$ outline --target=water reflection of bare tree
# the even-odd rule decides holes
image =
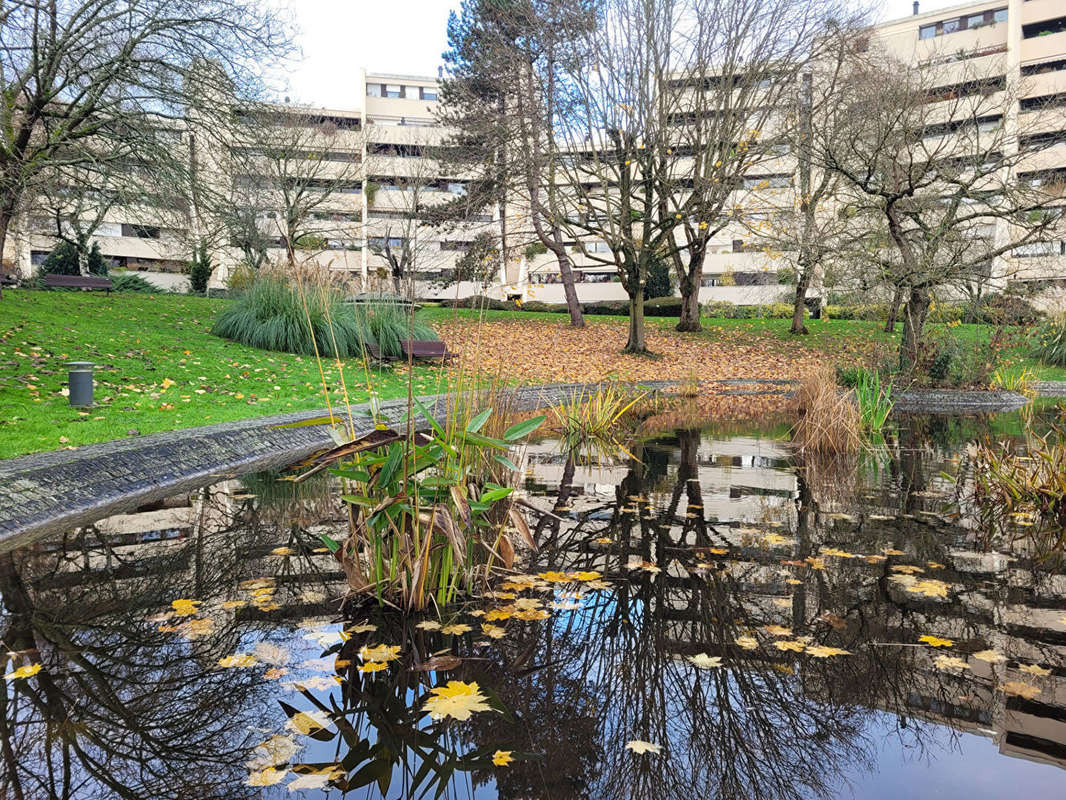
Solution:
[[[269,721],[261,709],[269,689],[254,671],[218,669],[217,660],[238,650],[242,640],[264,638],[274,627],[274,622],[256,623],[211,601],[235,595],[239,580],[248,576],[245,548],[269,546],[278,533],[271,527],[248,527],[246,513],[224,518],[214,510],[214,528],[201,525],[188,538],[128,544],[90,528],[0,555],[0,638],[6,651],[24,654],[20,660],[42,663],[45,669],[28,679],[0,682],[0,744],[4,765],[0,779],[0,796],[24,800],[43,798],[237,798],[259,794],[243,785],[247,773],[243,763]],[[202,599],[204,627],[189,639],[149,619],[178,598]]]

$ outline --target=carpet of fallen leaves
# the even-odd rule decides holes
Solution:
[[[783,394],[761,393],[738,395],[738,391],[774,390],[766,384],[743,386],[715,383],[724,380],[800,380],[823,364],[863,357],[866,343],[841,343],[839,352],[829,354],[810,349],[797,342],[787,342],[735,330],[710,329],[698,334],[684,334],[649,326],[646,341],[655,358],[622,354],[628,334],[625,322],[598,322],[580,330],[561,324],[537,321],[455,321],[442,323],[435,326],[450,350],[458,354],[455,368],[526,383],[664,380],[700,381],[699,410],[714,416],[747,417],[782,412],[790,403]]]

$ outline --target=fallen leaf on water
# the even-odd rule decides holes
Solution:
[[[401,650],[400,646],[393,646],[382,644],[375,646],[365,646],[360,649],[358,653],[360,659],[365,662],[369,661],[382,662],[392,661],[398,659]]]
[[[441,625],[438,621],[426,620],[416,624],[415,627],[419,629],[426,630],[441,630]]]
[[[706,653],[701,653],[687,658],[695,666],[700,669],[714,669],[722,666],[722,657],[712,656]]]
[[[966,661],[960,658],[946,655],[939,655],[934,658],[934,664],[938,670],[951,670],[955,669],[962,670],[968,670],[970,668]]]
[[[891,567],[892,572],[912,575],[918,573],[925,573],[922,568],[912,565],[896,565]]]
[[[505,620],[514,616],[515,610],[513,607],[501,607],[503,608],[492,609],[485,614],[485,620],[489,621],[500,620]]]
[[[533,621],[546,619],[550,617],[550,613],[546,610],[540,609],[529,609],[514,612],[513,617],[516,619],[527,621]]]
[[[626,743],[626,748],[637,754],[641,755],[650,753],[653,754],[661,754],[661,745],[656,744],[640,740],[632,740]]]
[[[369,661],[359,666],[358,671],[362,673],[372,673],[384,670],[388,668],[388,663]]]
[[[735,643],[742,648],[746,650],[753,650],[758,648],[758,642],[754,637],[747,635],[743,635],[736,638]]]
[[[498,750],[493,754],[492,761],[495,766],[508,766],[513,760],[512,755],[512,751],[506,751]]]
[[[578,581],[584,582],[597,580],[602,577],[602,573],[595,571],[581,571],[574,573],[573,577]]]
[[[993,650],[985,650],[973,653],[973,658],[993,664],[1000,663],[1007,660],[1005,656]]]
[[[933,647],[952,647],[955,643],[951,640],[932,635],[924,635],[919,638],[919,642],[927,644]]]
[[[557,571],[546,571],[538,574],[538,577],[546,581],[554,583],[555,582],[567,582],[571,580],[570,574]]]
[[[788,650],[788,651],[803,652],[805,648],[804,643],[799,641],[785,640],[776,640],[773,643],[776,648],[783,651]]]
[[[291,656],[288,650],[270,642],[262,641],[257,643],[253,648],[253,653],[260,661],[277,666],[283,666],[289,663]]]
[[[272,556],[286,557],[296,555],[296,550],[290,547],[284,546],[275,548],[271,552]]]
[[[1003,682],[999,688],[1008,696],[1018,696],[1027,699],[1031,699],[1041,693],[1041,689],[1035,686],[1022,682],[1013,681]]]
[[[933,579],[917,580],[905,587],[908,592],[917,593],[929,597],[947,597],[949,584]]]
[[[817,658],[823,658],[846,655],[852,654],[844,649],[822,645],[810,645],[806,647],[805,653]]]
[[[18,668],[4,675],[5,680],[11,680],[24,679],[35,675],[41,671],[43,667],[39,662],[34,664],[26,665]]]
[[[301,748],[292,737],[279,734],[275,735],[257,745],[252,752],[252,759],[247,762],[249,770],[257,770],[267,767],[273,767],[279,764],[287,763]]]
[[[763,628],[770,634],[774,636],[788,636],[792,634],[791,628],[784,627],[776,624],[774,625],[768,625]]]
[[[464,624],[451,624],[441,628],[440,630],[442,634],[461,635],[473,630],[471,626]]]
[[[433,688],[431,692],[433,696],[426,701],[423,707],[435,721],[449,716],[461,721],[469,719],[472,713],[493,710],[487,702],[488,698],[479,693],[479,687],[476,682],[468,683],[457,681],[449,681],[446,686]]]
[[[1053,670],[1044,668],[1034,664],[1020,664],[1018,668],[1021,671],[1037,676],[1049,676]]]
[[[481,630],[483,634],[495,639],[503,638],[506,634],[506,629],[502,627],[486,623],[481,626]]]
[[[287,769],[276,769],[269,767],[251,773],[245,783],[246,786],[261,787],[271,786],[281,782],[288,771]]]
[[[444,671],[455,669],[462,664],[462,659],[451,655],[441,655],[432,657],[421,663],[412,667],[413,670],[426,672],[439,670]]]
[[[218,661],[218,665],[225,668],[242,668],[255,666],[259,661],[253,655],[245,653],[237,653],[232,655],[220,658]]]
[[[329,726],[331,722],[327,713],[319,710],[304,712],[299,712],[291,717],[286,724],[288,728],[304,735],[308,735],[319,730],[324,729]]]
[[[267,680],[276,680],[288,674],[289,670],[285,668],[275,667],[265,670],[263,677]]]
[[[186,599],[178,599],[171,602],[171,606],[177,616],[189,616],[197,613],[197,607],[201,605],[201,601]]]
[[[335,687],[337,684],[336,676],[332,677],[322,676],[312,676],[314,677],[299,680],[285,685],[296,690],[307,689],[321,691]]]
[[[339,765],[329,765],[304,772],[295,772],[300,765],[295,765],[293,773],[296,777],[287,786],[288,791],[292,792],[306,789],[315,790],[324,789],[329,782],[344,776],[345,770]]]
[[[378,627],[374,624],[368,623],[363,623],[347,628],[345,632],[349,634],[357,634],[375,631]]]

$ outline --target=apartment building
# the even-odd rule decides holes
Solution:
[[[328,194],[308,212],[314,221],[296,253],[351,278],[352,286],[368,291],[391,288],[390,259],[404,261],[418,297],[463,297],[486,290],[472,283],[441,287],[437,277],[449,270],[479,232],[499,230],[498,210],[488,209],[464,226],[444,231],[419,224],[415,209],[454,198],[467,190],[462,175],[448,175],[428,154],[447,134],[435,121],[438,81],[432,77],[355,71],[352,108],[330,109],[278,104],[275,120],[279,126],[328,130],[329,144],[318,144],[289,166],[308,190]],[[914,15],[875,26],[870,34],[900,60],[931,72],[946,94],[977,89],[1012,98],[995,117],[979,124],[1004,127],[1020,148],[1038,144],[1016,169],[1016,179],[1038,185],[1066,183],[1066,9],[1060,0],[993,0],[922,13],[916,2]],[[760,162],[756,173],[745,176],[731,204],[745,211],[712,239],[703,272],[701,302],[768,303],[788,298],[790,255],[753,246],[752,223],[773,216],[775,207],[791,206],[797,194],[796,159],[785,149]],[[134,203],[118,202],[107,208],[93,236],[115,267],[159,273],[180,272],[200,228],[213,224],[194,213],[190,189],[172,190],[147,192]],[[244,205],[249,192],[284,179],[237,157],[243,145],[237,142],[197,146],[196,124],[191,120],[186,130],[176,132],[176,145],[198,160],[201,179],[234,193],[235,207]],[[997,260],[993,271],[1005,280],[1026,282],[1034,289],[1066,290],[1066,240],[1032,242]],[[487,293],[552,302],[565,300],[557,263],[551,254],[521,253],[504,267]],[[603,241],[569,242],[579,297],[584,301],[620,300],[626,297],[613,268],[585,254],[607,251]],[[29,213],[10,238],[4,261],[29,275],[54,246],[56,220],[36,211]],[[216,249],[213,285],[224,286],[247,254],[232,240]],[[259,220],[270,260],[285,261],[287,241],[274,216],[261,214]],[[1008,235],[1000,222],[996,237]]]

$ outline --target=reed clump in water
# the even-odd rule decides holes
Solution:
[[[823,454],[844,454],[856,452],[860,447],[862,426],[859,408],[851,394],[840,389],[837,384],[835,374],[830,369],[820,369],[809,374],[797,390],[793,401],[800,415],[792,430],[793,441],[801,452]]]

